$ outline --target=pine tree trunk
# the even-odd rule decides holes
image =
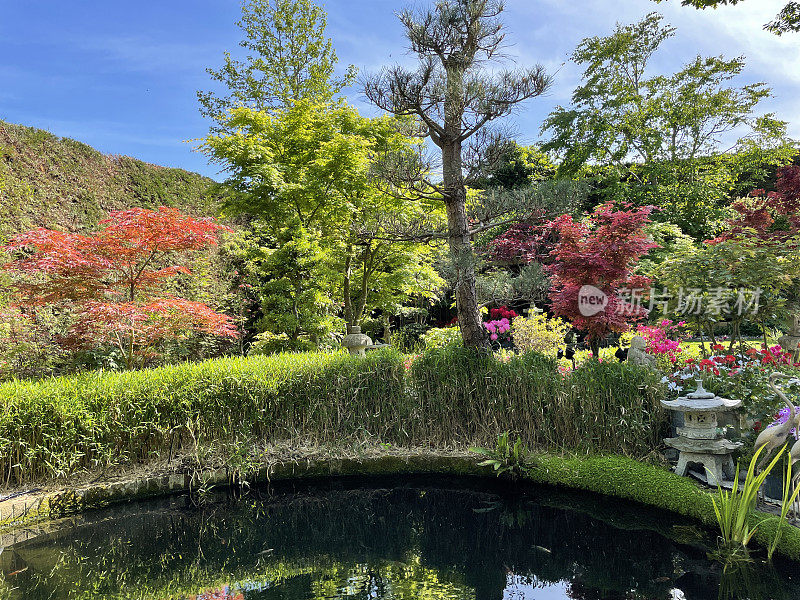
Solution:
[[[443,193],[448,222],[448,234],[449,248],[455,276],[454,294],[456,300],[458,319],[464,346],[470,348],[489,349],[489,339],[481,319],[476,292],[475,259],[466,212],[466,190],[463,174],[461,134],[462,129],[464,82],[464,64],[458,63],[445,66],[447,75],[447,90],[444,103],[444,135],[440,137],[439,143],[442,153],[443,181]]]
[[[442,148],[446,214],[447,212],[450,256],[453,263],[455,278],[454,292],[457,306],[458,319],[464,346],[474,348],[489,348],[488,338],[481,319],[476,292],[475,257],[470,237],[465,205],[466,201],[466,191],[461,170],[461,143],[452,143]]]

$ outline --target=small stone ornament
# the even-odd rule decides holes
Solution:
[[[360,326],[351,326],[348,335],[343,338],[342,342],[342,346],[348,349],[351,355],[364,356],[367,348],[373,345],[372,339],[363,333],[362,335]]]
[[[641,336],[633,336],[630,347],[627,353],[627,359],[629,363],[651,367],[655,365],[655,358],[652,356],[646,353],[646,340]]]
[[[672,401],[661,400],[661,405],[668,409],[684,413],[684,426],[678,428],[678,437],[665,439],[667,445],[679,451],[679,458],[675,473],[685,477],[691,464],[702,465],[705,469],[709,485],[720,485],[724,482],[732,480],[735,474],[735,468],[731,454],[743,444],[739,442],[733,442],[723,437],[718,427],[719,417],[722,413],[736,409],[742,405],[742,400],[731,400],[719,397],[703,388],[701,380],[696,391]]]

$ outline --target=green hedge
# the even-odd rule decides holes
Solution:
[[[406,370],[403,355],[390,350],[371,353],[363,360],[341,354],[307,353],[220,359],[125,373],[96,372],[35,382],[10,382],[0,386],[0,483],[15,484],[36,479],[63,477],[77,471],[166,457],[170,453],[219,442],[290,442],[343,446],[366,440],[403,446],[439,446],[492,445],[501,431],[518,432],[532,447],[585,452],[614,452],[642,458],[660,444],[667,417],[659,407],[657,378],[646,369],[624,364],[588,363],[566,378],[558,374],[553,360],[533,354],[502,361],[455,347],[427,353]]]
[[[669,418],[658,402],[664,391],[657,376],[646,368],[626,363],[587,361],[565,378],[558,374],[555,360],[535,353],[512,357],[506,362],[459,347],[447,347],[428,352],[413,363],[412,372],[419,403],[428,418],[433,418],[440,427],[428,433],[439,445],[454,441],[479,442],[484,445],[494,445],[498,433],[508,431],[519,435],[531,447],[624,454],[642,458],[661,446]]]

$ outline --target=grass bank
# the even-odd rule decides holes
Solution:
[[[554,360],[533,354],[511,358],[505,362],[454,347],[426,353],[407,368],[405,356],[391,350],[375,352],[360,360],[343,354],[284,354],[265,357],[227,358],[126,373],[97,372],[33,382],[10,382],[0,386],[0,485],[15,486],[119,466],[145,463],[182,453],[193,453],[200,463],[211,454],[221,454],[227,463],[241,459],[245,471],[251,447],[282,442],[348,448],[364,443],[411,447],[464,448],[471,445],[493,445],[499,432],[518,433],[529,446],[540,450],[623,454],[637,458],[647,457],[660,445],[668,417],[658,404],[661,388],[656,375],[636,365],[588,362],[564,378],[558,374]]]

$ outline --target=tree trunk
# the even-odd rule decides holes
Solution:
[[[384,336],[383,334],[384,343],[391,346],[391,326],[390,315],[385,310],[383,315],[384,319]]]
[[[351,283],[352,245],[348,245],[344,268],[343,291],[344,308],[346,325],[346,333],[348,335],[353,325],[353,315],[351,295]]]
[[[444,135],[438,140],[442,153],[443,181],[443,198],[447,212],[449,248],[455,276],[454,294],[456,300],[458,319],[464,346],[470,348],[489,349],[489,339],[482,322],[476,293],[475,260],[466,212],[466,189],[463,176],[462,153],[462,119],[464,110],[462,105],[464,88],[463,80],[464,68],[459,64],[451,66],[446,65],[447,79],[447,90],[444,103]]]
[[[454,293],[456,301],[459,325],[465,347],[482,348],[488,348],[488,338],[481,317],[476,293],[475,258],[468,230],[464,201],[449,201],[446,206],[448,220],[450,256],[453,264],[456,279],[454,287]]]

